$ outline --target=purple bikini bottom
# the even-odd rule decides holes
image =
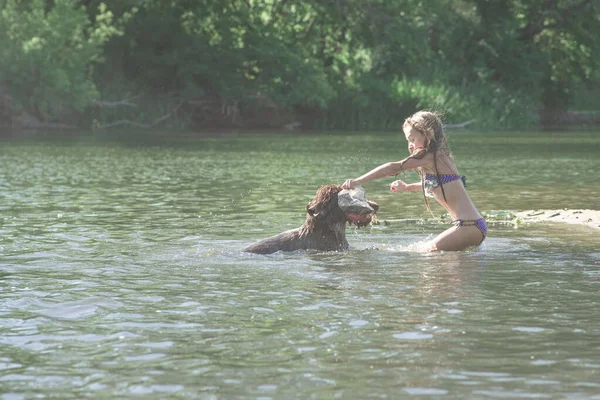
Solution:
[[[460,226],[476,226],[479,228],[483,235],[483,237],[482,241],[486,238],[487,234],[487,225],[483,217],[475,220],[463,220],[459,219],[452,222],[455,226],[459,227]]]

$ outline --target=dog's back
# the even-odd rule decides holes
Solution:
[[[248,247],[243,251],[261,254],[268,254],[280,251],[291,251],[312,249],[326,251],[343,250],[348,248],[348,244],[345,238],[345,227],[346,219],[344,213],[338,206],[337,195],[342,189],[337,185],[326,185],[319,188],[314,199],[306,207],[307,213],[305,223],[297,229],[289,230],[268,238]]]
[[[279,251],[294,251],[303,249],[303,241],[300,235],[301,228],[286,231],[274,236],[262,240],[244,249],[243,251],[258,254],[270,254]]]

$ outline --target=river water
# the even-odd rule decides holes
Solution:
[[[423,254],[418,246],[445,229],[438,205],[426,212],[421,194],[389,192],[390,179],[365,184],[368,198],[379,203],[381,224],[347,231],[351,251],[340,253],[297,252],[264,256],[243,253],[238,250],[260,239],[302,225],[306,205],[321,184],[340,183],[386,161],[402,159],[406,154],[406,143],[400,134],[286,134],[281,135],[233,134],[216,138],[140,141],[136,140],[0,141],[0,400],[39,398],[242,399],[551,398],[600,399],[600,321],[598,317],[600,278],[600,231],[578,225],[490,223],[489,238],[477,251]],[[598,170],[599,132],[501,133],[451,132],[450,141],[460,173],[467,175],[469,194],[482,213],[540,208],[600,208]],[[417,179],[412,172],[403,179]]]

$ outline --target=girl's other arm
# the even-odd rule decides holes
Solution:
[[[417,183],[408,184],[401,180],[397,180],[390,184],[390,190],[394,192],[405,191],[421,191],[422,189],[422,182],[415,182]]]

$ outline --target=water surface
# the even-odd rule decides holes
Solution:
[[[199,398],[203,399],[456,398],[592,398],[600,395],[600,323],[597,317],[600,270],[599,231],[583,226],[555,224],[520,225],[492,224],[485,244],[475,252],[424,254],[415,250],[447,226],[436,222],[443,209],[424,210],[420,194],[393,194],[387,189],[391,179],[365,184],[368,197],[380,203],[379,219],[393,222],[347,232],[352,251],[341,253],[298,252],[263,256],[241,253],[239,249],[262,238],[302,224],[304,208],[321,184],[342,182],[384,162],[404,158],[407,144],[399,134],[326,135],[288,134],[283,135],[249,135],[145,143],[84,140],[67,142],[3,141],[0,150],[0,398]],[[596,180],[600,138],[599,133],[487,133],[455,132],[450,141],[460,172],[467,175],[470,196],[481,211],[545,208],[599,208],[600,183]],[[408,172],[404,177],[409,182],[417,176]]]

